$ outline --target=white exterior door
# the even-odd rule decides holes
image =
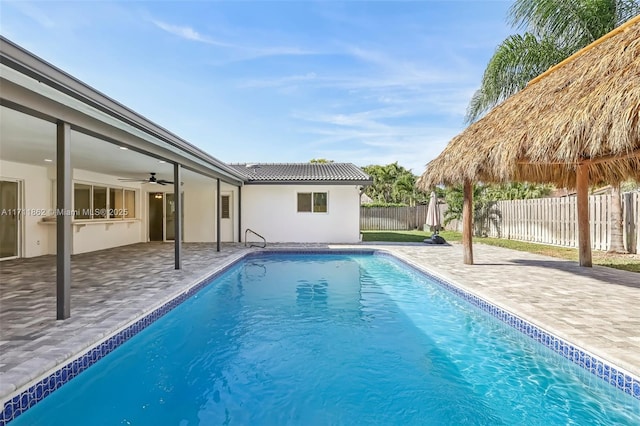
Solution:
[[[221,192],[220,202],[221,204],[219,221],[220,219],[221,241],[224,242],[234,242],[233,233],[233,198],[231,192]]]

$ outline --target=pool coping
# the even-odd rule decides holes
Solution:
[[[393,253],[383,248],[366,248],[310,248],[306,249],[274,248],[258,251],[245,252],[228,260],[217,269],[196,279],[192,285],[175,293],[161,301],[113,332],[63,361],[47,372],[11,393],[8,398],[2,401],[3,409],[0,418],[0,426],[6,425],[117,348],[208,285],[213,280],[227,271],[243,260],[276,253],[299,254],[367,254],[391,257],[432,280],[445,289],[522,333],[623,392],[640,401],[640,379],[629,372],[575,344],[570,343],[539,326],[529,319],[526,320],[465,288],[450,278],[445,278],[397,253]]]

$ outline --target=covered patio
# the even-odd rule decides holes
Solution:
[[[239,200],[243,179],[227,165],[160,126],[6,39],[0,36],[0,62],[2,91],[0,95],[0,137],[2,144],[0,183],[3,215],[0,222],[2,270],[11,270],[12,258],[24,258],[22,269],[33,261],[54,278],[55,304],[47,305],[60,321],[71,317],[72,287],[82,286],[84,282],[101,282],[89,272],[91,267],[75,271],[79,275],[72,278],[71,256],[119,246],[138,247],[131,244],[152,241],[172,241],[173,257],[158,256],[155,261],[178,270],[182,268],[182,242],[215,242],[219,251],[221,242],[240,241]],[[118,265],[105,265],[106,259],[96,259],[100,271],[118,270]],[[74,305],[79,315],[84,315],[82,302]],[[38,259],[28,259],[45,255],[42,265]],[[222,203],[226,205],[226,217],[222,215]]]

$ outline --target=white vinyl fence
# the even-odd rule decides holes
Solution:
[[[484,229],[487,236],[577,248],[578,239],[577,224],[577,197],[563,197],[525,200],[501,201],[497,202],[493,213],[484,218]],[[361,230],[400,230],[423,229],[427,205],[413,207],[383,207],[369,208],[361,207]],[[589,197],[589,210],[592,249],[605,251],[609,249],[611,230],[609,215],[612,195],[608,195],[594,195]],[[640,192],[622,194],[623,208],[623,238],[626,249],[632,253],[640,253]],[[446,229],[461,231],[461,224],[458,220],[447,224]],[[441,205],[441,212],[446,211],[446,205]]]
[[[360,207],[360,228],[363,230],[412,230],[417,228],[422,229],[426,219],[427,205],[417,205],[419,206],[396,207]]]
[[[569,197],[505,201],[498,201],[494,212],[485,217],[484,229],[487,236],[570,247],[578,247],[577,216],[577,198],[573,196]],[[589,213],[592,249],[605,251],[609,248],[611,236],[610,211],[611,207],[611,194],[593,195],[589,197]],[[637,253],[640,249],[640,192],[622,194],[623,210],[623,241],[628,252]]]

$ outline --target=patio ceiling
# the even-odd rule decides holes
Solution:
[[[150,172],[155,172],[158,179],[173,180],[173,165],[130,149],[124,150],[117,145],[72,129],[71,134],[71,145],[72,167],[122,178],[148,178]],[[47,167],[55,175],[55,149],[56,127],[53,123],[0,105],[0,156],[2,160]],[[183,182],[215,183],[214,179],[188,170],[183,170]],[[54,160],[46,163],[45,159]]]

